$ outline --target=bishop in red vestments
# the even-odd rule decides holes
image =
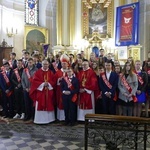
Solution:
[[[61,86],[61,82],[63,77],[66,76],[66,72],[68,68],[69,62],[69,57],[65,54],[63,54],[60,58],[62,68],[60,70],[56,71],[55,75],[57,80],[56,96],[57,102],[57,119],[61,121],[64,120],[65,120],[64,110],[62,100],[62,95]]]

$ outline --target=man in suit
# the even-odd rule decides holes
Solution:
[[[22,59],[18,59],[20,60],[17,60],[17,68],[13,70],[13,72],[11,77],[11,81],[13,85],[14,89],[15,102],[16,114],[13,118],[14,119],[24,119],[25,113],[24,103],[23,96],[23,90],[21,82],[21,80],[23,69]]]
[[[7,117],[12,118],[14,114],[13,103],[13,96],[12,98],[13,92],[13,87],[10,79],[11,79],[12,72],[13,72],[11,68],[10,70],[10,66],[8,62],[7,62],[3,64],[4,68],[4,69],[0,74],[0,87],[2,91],[3,107],[4,113],[4,117],[7,118]]]
[[[14,69],[17,68],[17,62],[16,57],[16,53],[12,52],[10,54],[10,61],[9,59],[10,68]]]
[[[34,63],[33,58],[29,58],[28,61],[28,67],[26,68],[24,68],[22,75],[22,79],[21,81],[23,89],[24,96],[25,110],[25,116],[24,121],[26,121],[32,119],[33,119],[34,115],[33,102],[29,95],[30,87],[31,83],[34,73],[38,70],[35,66]]]
[[[24,54],[23,64],[24,68],[27,68],[28,66],[28,60],[30,56],[30,53],[26,51]]]
[[[99,57],[101,57],[105,63],[107,61],[107,57],[104,56],[104,49],[100,49],[100,53]]]
[[[118,83],[118,75],[114,72],[112,70],[112,65],[111,61],[106,61],[105,64],[105,69],[106,71],[100,74],[100,77],[99,84],[102,91],[102,102],[103,110],[103,114],[115,114],[115,103],[114,99],[116,90]]]
[[[100,49],[100,51],[99,49],[100,53],[98,61],[99,66],[105,66],[105,62],[107,61],[107,57],[104,56],[104,49]]]
[[[73,72],[71,68],[70,67],[67,71],[67,76],[62,78],[61,86],[62,94],[62,98],[63,104],[65,115],[65,123],[66,125],[70,124],[72,127],[75,123],[76,119],[76,113],[77,115],[76,109],[77,105],[76,104],[77,98],[77,94],[79,90],[79,85],[78,80],[75,76],[74,78]]]

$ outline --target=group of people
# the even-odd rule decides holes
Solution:
[[[150,60],[144,61],[143,66],[140,60],[133,60],[130,56],[122,69],[118,60],[112,60],[110,52],[104,57],[104,49],[100,49],[100,54],[97,58],[93,52],[90,54],[90,58],[88,61],[85,57],[84,51],[76,55],[76,60],[73,54],[66,55],[60,52],[54,56],[53,53],[49,53],[47,58],[44,58],[42,54],[40,54],[36,51],[30,56],[29,52],[25,50],[23,51],[23,55],[21,59],[16,60],[16,53],[10,53],[10,60],[3,59],[3,66],[1,66],[0,79],[1,98],[0,101],[3,111],[3,117],[8,118],[28,120],[33,119],[35,124],[44,124],[52,122],[56,120],[65,121],[65,125],[75,125],[76,121],[84,121],[86,113],[96,114],[94,113],[131,116],[141,116],[142,108],[142,103],[149,103],[150,87]]]

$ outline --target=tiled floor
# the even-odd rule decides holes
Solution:
[[[8,124],[5,122],[0,122],[0,150],[81,150],[85,148],[83,148],[84,140],[83,142],[84,136],[84,130],[83,125],[79,125],[72,127],[68,126],[64,126],[60,123],[54,123],[47,125],[36,125],[32,123],[26,123],[26,124],[20,121],[13,121]]]
[[[2,118],[0,118],[0,150],[84,150],[84,124],[79,124],[76,126],[71,127],[69,126],[63,126],[62,123],[53,123],[46,125],[37,125],[32,123],[31,121],[26,123],[22,121],[18,120],[2,120]],[[102,144],[100,150],[105,150],[105,144]],[[92,148],[88,148],[88,150],[93,150]],[[146,150],[150,150],[150,148],[148,148],[148,146]],[[127,150],[126,148],[122,150]],[[141,150],[144,148],[140,149],[142,148],[138,149]],[[149,144],[147,145],[150,147]]]

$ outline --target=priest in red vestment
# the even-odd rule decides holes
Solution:
[[[63,54],[60,58],[62,68],[61,69],[56,71],[55,75],[57,80],[56,96],[57,102],[57,119],[61,121],[64,120],[65,120],[64,110],[62,100],[62,96],[61,85],[61,81],[64,76],[66,76],[66,71],[68,70],[69,62],[69,57],[65,54]]]
[[[42,68],[38,70],[37,71],[34,75],[31,84],[30,95],[31,99],[35,102],[35,114],[34,123],[40,124],[44,124],[49,123],[55,120],[54,109],[54,99],[53,91],[55,87],[56,83],[56,79],[54,75],[49,69],[49,64],[47,60],[43,60],[42,64]]]
[[[84,60],[82,64],[83,68],[83,71],[80,72],[79,77],[79,81],[80,87],[79,96],[78,109],[77,120],[82,121],[86,120],[85,119],[85,115],[88,113],[94,114],[95,112],[95,105],[94,90],[95,92],[98,88],[98,83],[97,78],[93,70],[89,67],[89,63],[88,60]]]

